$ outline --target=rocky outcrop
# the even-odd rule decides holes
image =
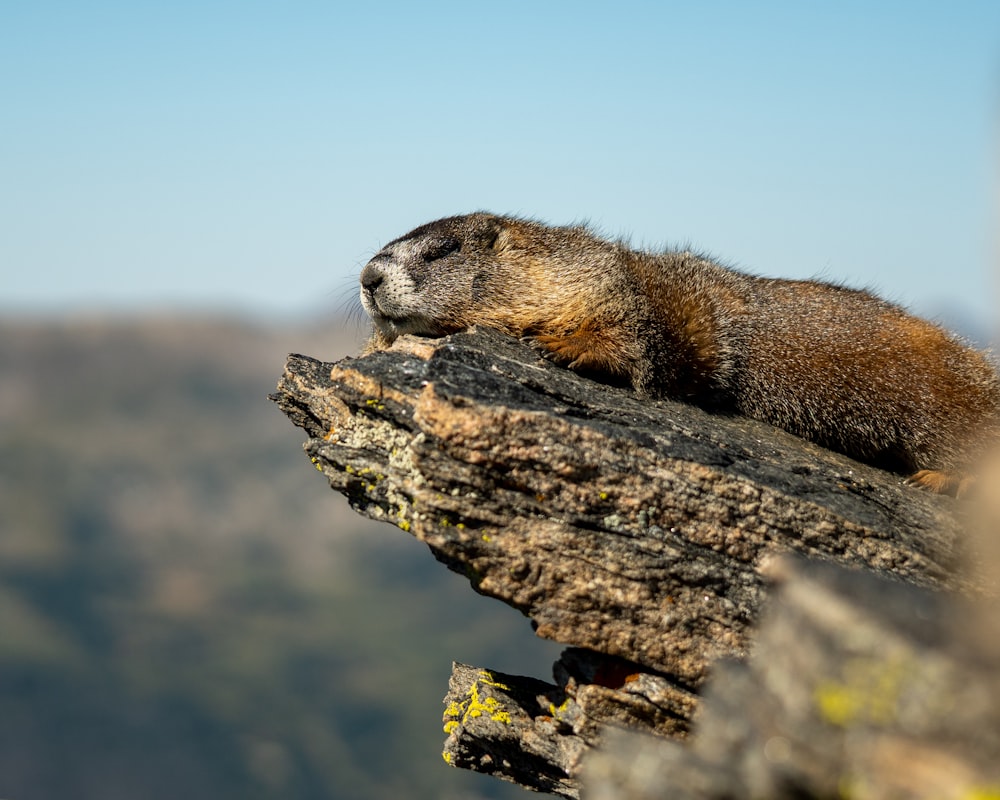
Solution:
[[[797,568],[774,566],[789,553],[843,570],[864,570],[919,592],[970,590],[974,585],[957,571],[962,535],[955,502],[906,487],[899,477],[868,467],[752,420],[711,415],[689,405],[639,399],[630,390],[595,383],[541,359],[529,345],[482,329],[436,340],[402,337],[390,350],[332,364],[291,355],[273,400],[309,436],[304,448],[315,466],[359,513],[393,524],[424,542],[445,566],[467,576],[474,591],[500,599],[528,616],[538,635],[570,646],[554,669],[555,683],[500,674],[487,668],[455,665],[446,703],[444,756],[449,763],[491,773],[541,791],[577,797],[582,760],[612,729],[627,728],[677,742],[688,737],[704,684],[722,660],[746,663],[767,594],[768,574]],[[748,679],[739,683],[757,698],[767,694]]]

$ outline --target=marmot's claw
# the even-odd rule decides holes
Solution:
[[[519,337],[519,341],[527,345],[540,357],[548,361],[562,365],[565,363],[560,361],[557,354],[543,344],[537,336],[533,335],[525,335]]]
[[[906,483],[929,491],[936,494],[942,494],[954,496],[959,498],[968,497],[974,488],[975,476],[951,473],[943,471],[923,469],[908,477]]]

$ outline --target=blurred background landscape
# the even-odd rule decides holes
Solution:
[[[288,349],[335,354],[346,342],[319,328],[267,327],[229,318],[88,318],[0,324],[0,796],[7,798],[236,798],[510,797],[522,791],[442,763],[441,705],[453,659],[547,676],[560,648],[533,638],[527,620],[509,608],[472,593],[466,581],[437,563],[426,548],[398,530],[362,519],[329,489],[300,449],[304,437],[268,400]]]
[[[637,246],[690,245],[755,273],[865,285],[986,345],[995,339],[1000,3],[982,0],[934,4],[845,2],[823,7],[794,3],[510,2],[501,7],[440,0],[431,3],[247,2],[16,1],[0,5],[0,742],[0,799],[9,800],[152,798],[504,798],[524,792],[442,764],[441,704],[452,659],[545,678],[560,648],[534,638],[525,618],[473,592],[402,531],[362,520],[327,487],[300,450],[303,437],[268,400],[290,351],[330,360],[356,351],[365,333],[355,290],[359,268],[381,245],[429,219],[481,208],[562,223],[584,220]]]

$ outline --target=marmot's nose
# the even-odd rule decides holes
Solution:
[[[363,289],[370,294],[375,292],[382,283],[385,277],[383,271],[375,264],[369,262],[363,269],[360,277],[360,281]]]

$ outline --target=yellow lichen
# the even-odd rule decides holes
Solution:
[[[895,718],[899,699],[905,679],[910,671],[908,664],[900,659],[884,662],[859,659],[848,663],[845,667],[842,681],[826,681],[816,688],[814,697],[821,715],[828,722],[841,728],[860,722],[882,726],[892,723]]]
[[[569,706],[570,700],[568,697],[557,707],[554,703],[550,703],[549,708],[549,715],[555,718],[561,718],[561,716],[565,714]]]
[[[1000,800],[1000,785],[984,786],[971,787],[964,792],[961,796],[962,800]]]
[[[451,755],[452,754],[447,751],[443,751],[442,753],[442,757],[445,762],[446,763],[450,765],[451,765]]]
[[[470,719],[477,718],[485,714],[490,717],[493,721],[511,725],[511,718],[510,714],[499,701],[492,697],[482,697],[480,693],[481,685],[509,691],[509,687],[496,681],[490,672],[484,670],[479,673],[479,679],[473,682],[466,697],[461,703],[453,702],[449,705],[443,715],[445,719],[444,732],[450,735],[458,728],[460,724],[464,724]],[[458,717],[462,718],[460,722],[456,721]]]
[[[506,691],[510,691],[509,686],[495,681],[494,677],[488,670],[480,670],[480,681],[486,685],[498,688]]]

